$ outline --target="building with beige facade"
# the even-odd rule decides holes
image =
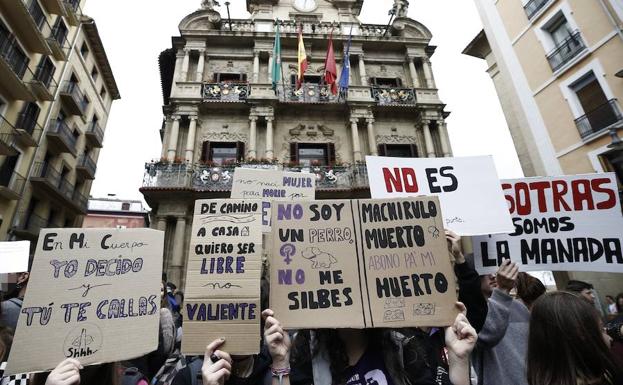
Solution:
[[[119,92],[94,20],[82,14],[83,0],[7,0],[0,3],[0,240],[28,239],[35,241],[42,227],[80,227],[85,214],[92,181],[95,176],[97,160],[104,138],[104,132],[112,101],[119,98]]]
[[[487,61],[489,74],[494,82],[525,176],[576,174],[611,171],[615,173],[623,190],[623,151],[619,137],[623,124],[620,101],[623,97],[623,80],[620,76],[623,68],[623,3],[619,0],[475,0],[485,29],[469,44],[464,53]],[[623,281],[619,275],[580,273],[571,273],[569,277],[593,282],[602,295],[623,292]],[[565,274],[556,276],[562,286],[567,278]]]
[[[148,163],[141,191],[152,210],[152,227],[165,231],[165,270],[172,282],[182,288],[195,199],[229,198],[234,166],[265,167],[314,173],[317,178],[317,199],[369,197],[368,179],[363,161],[367,154],[406,157],[450,156],[452,152],[446,128],[444,105],[439,99],[430,62],[436,47],[430,45],[431,32],[421,23],[406,17],[408,1],[395,0],[395,16],[389,26],[366,24],[358,19],[364,0],[247,0],[247,8],[251,16],[247,19],[229,19],[223,7],[219,13],[214,1],[203,1],[200,9],[184,18],[179,25],[180,35],[173,38],[172,47],[162,52],[159,59],[164,101],[164,119],[160,130],[163,146],[160,161]],[[334,96],[323,82],[324,63],[329,37],[332,31],[339,73],[343,65],[342,54],[352,30],[352,44],[350,51],[350,86],[344,98]],[[272,90],[273,48],[276,24],[280,27],[284,83]],[[297,31],[302,28],[309,65],[301,89],[294,87],[297,70]]]

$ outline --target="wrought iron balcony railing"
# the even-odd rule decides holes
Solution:
[[[202,95],[204,101],[241,102],[246,102],[250,89],[248,83],[205,83],[203,86]]]
[[[409,88],[399,88],[377,87],[372,87],[372,95],[376,102],[380,105],[416,105],[416,95],[414,90]]]
[[[83,93],[80,89],[78,83],[70,81],[66,81],[63,86],[62,90],[62,94],[70,96],[71,100],[70,102],[71,106],[69,106],[73,111],[81,114],[84,114],[89,103],[86,101]]]
[[[0,56],[6,61],[8,65],[13,71],[18,78],[27,81],[31,79],[24,79],[25,75],[29,71],[28,67],[30,60],[28,57],[19,46],[15,39],[10,38],[1,42],[0,43]]]
[[[524,9],[527,15],[528,19],[532,19],[550,0],[530,0],[529,2],[524,5]]]
[[[26,179],[21,175],[17,171],[13,170],[13,172],[5,176],[0,174],[0,196],[4,196],[13,199],[18,199],[22,195],[25,185]],[[9,189],[9,193],[5,193],[4,188]]]
[[[317,23],[306,21],[283,20],[285,21],[279,21],[280,30],[282,34],[297,34],[302,24],[303,34],[311,34],[328,35],[332,32],[334,36],[340,36],[347,37],[351,31],[354,36],[382,37],[391,35],[386,33],[386,25],[368,24],[363,24],[355,26],[351,29],[351,25],[334,22],[323,22]],[[260,23],[247,19],[232,19],[230,20],[223,20],[220,30],[224,32],[245,32],[249,33],[258,32],[266,32],[265,27],[259,28]]]
[[[61,174],[47,163],[45,162],[37,162],[33,164],[32,178],[39,178],[43,179],[48,182],[53,186],[58,189],[60,189],[61,179]]]
[[[16,154],[17,152],[13,146],[14,146],[16,139],[17,134],[14,127],[3,117],[5,116],[0,115],[0,155],[5,155]]]
[[[85,211],[87,209],[88,205],[88,197],[80,192],[80,191],[76,189],[73,193],[72,196],[72,200],[77,207],[80,208],[81,211]]]
[[[95,175],[97,166],[96,163],[90,156],[84,154],[79,157],[77,164],[77,167],[81,167],[85,169],[89,174],[92,178]]]
[[[283,87],[279,86],[277,89],[280,101],[288,103],[335,103],[339,102],[338,96],[331,93],[331,87],[327,85],[314,84],[310,83],[305,83],[297,90],[295,86],[290,85]]]
[[[85,133],[86,137],[91,140],[93,145],[97,147],[101,147],[104,139],[104,134],[103,130],[97,121],[94,121],[89,124]]]
[[[41,229],[47,228],[49,224],[48,220],[37,215],[33,213],[22,212],[18,214],[18,220],[17,225],[13,227],[17,232],[24,233],[32,237],[37,237]]]
[[[143,188],[175,189],[188,189],[196,191],[222,192],[231,190],[236,165],[217,166],[182,164],[169,164],[147,163],[143,184]],[[360,163],[355,165],[339,166],[311,166],[269,165],[273,169],[283,169],[287,171],[310,173],[315,175],[317,190],[350,190],[358,188],[365,188],[369,186],[365,164]],[[245,167],[243,162],[239,167]],[[256,164],[251,166],[258,167]]]
[[[576,125],[582,139],[586,138],[593,134],[609,127],[619,122],[623,122],[623,117],[617,103],[617,99],[612,99],[600,106],[575,120]]]
[[[19,117],[17,122],[15,126],[16,129],[21,130],[31,136],[32,140],[36,143],[38,143],[43,131],[42,127],[37,123],[38,116],[22,113]]]
[[[48,134],[53,134],[58,135],[68,148],[75,151],[77,140],[72,131],[67,124],[63,121],[56,120],[52,120],[48,127]]]
[[[557,45],[555,49],[550,52],[547,56],[547,58],[554,72],[558,70],[575,57],[586,48],[579,31],[575,31],[569,35],[566,39]]]

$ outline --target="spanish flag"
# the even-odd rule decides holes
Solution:
[[[307,56],[303,39],[302,32],[302,23],[299,29],[298,44],[298,69],[296,89],[300,89],[303,81],[304,74],[308,66]]]

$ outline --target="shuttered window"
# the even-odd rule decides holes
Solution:
[[[216,165],[225,165],[235,163],[244,160],[245,152],[245,146],[244,142],[215,142],[205,141],[202,145],[202,150],[201,161],[204,163],[213,163]]]
[[[335,145],[332,143],[295,143],[290,144],[290,158],[291,162],[299,165],[308,167],[309,166],[316,165],[320,166],[333,165],[336,159]]]

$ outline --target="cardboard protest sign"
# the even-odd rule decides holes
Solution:
[[[16,241],[14,242],[0,242],[0,274],[9,273],[25,272],[28,271],[28,262],[30,250],[30,241]]]
[[[447,158],[396,158],[367,156],[366,160],[371,196],[376,199],[426,195],[435,195],[439,197],[444,215],[444,227],[452,230],[461,235],[476,235],[512,232],[513,228],[504,199],[495,167],[491,156]]]
[[[273,226],[270,303],[280,321],[287,329],[308,328],[361,328],[439,326],[450,325],[456,315],[456,287],[444,233],[439,199],[434,197],[388,200],[356,200],[318,201],[294,203],[286,202],[275,202],[272,220]]]
[[[185,303],[183,308],[184,318],[184,337],[182,341],[182,353],[187,354],[204,354],[206,345],[218,338],[226,338],[224,348],[229,354],[242,355],[259,353],[260,345],[260,288],[262,243],[261,214],[262,206],[260,200],[228,200],[196,200],[186,279]]]
[[[83,364],[105,363],[136,358],[156,349],[158,344],[159,313],[161,297],[162,256],[164,244],[164,232],[147,229],[44,229],[40,234],[26,294],[5,373],[10,374],[50,370],[66,358],[76,358]]]
[[[518,263],[522,271],[552,270],[559,271],[623,272],[623,257],[622,253],[623,233],[623,220],[615,173],[503,180],[502,185],[515,228],[512,234],[484,236],[474,238],[475,265],[478,271],[483,274],[495,272],[503,258],[509,258]]]
[[[236,168],[234,174],[234,178],[230,197],[236,199],[262,199],[262,224],[264,232],[270,232],[271,205],[271,201],[296,201],[313,200],[315,197],[315,187],[316,177],[312,174],[296,172],[288,172],[277,170],[267,170],[244,168]]]

